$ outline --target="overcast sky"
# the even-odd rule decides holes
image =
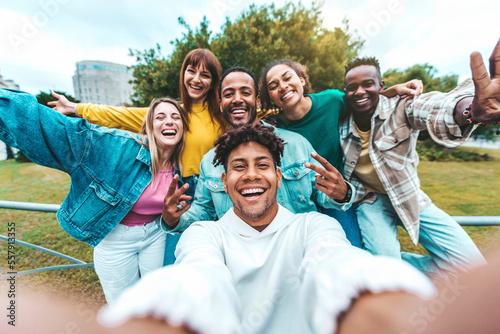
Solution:
[[[68,92],[73,95],[72,76],[75,70],[75,62],[83,60],[104,60],[130,65],[134,65],[134,59],[128,56],[128,48],[143,50],[150,48],[159,43],[167,56],[172,51],[170,41],[181,37],[184,30],[176,21],[180,15],[193,27],[197,27],[203,16],[207,16],[212,31],[218,32],[227,15],[233,20],[244,10],[248,8],[250,2],[241,0],[186,0],[182,1],[140,0],[107,1],[103,0],[39,0],[7,1],[0,1],[0,74],[6,79],[12,79],[24,90],[36,95],[41,90],[55,89]],[[453,73],[460,74],[460,80],[470,76],[469,56],[472,51],[480,51],[486,60],[500,36],[500,1],[482,0],[467,1],[439,0],[382,0],[378,1],[356,0],[325,1],[323,8],[324,26],[330,29],[341,25],[342,18],[349,18],[351,30],[355,30],[366,42],[361,55],[377,56],[381,61],[382,71],[392,68],[405,68],[415,64],[428,62],[436,67],[441,75]],[[254,0],[256,4],[270,3],[263,0]],[[286,1],[275,1],[276,6],[282,6]],[[311,1],[303,1],[307,7]]]

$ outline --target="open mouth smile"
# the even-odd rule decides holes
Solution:
[[[358,105],[364,105],[368,103],[369,99],[365,97],[366,98],[360,98],[362,99],[355,100],[355,103]]]
[[[173,129],[166,129],[161,132],[161,133],[164,137],[171,138],[175,137],[176,133],[177,135],[177,130]]]
[[[240,194],[244,197],[249,200],[255,200],[261,197],[261,195],[265,193],[268,190],[261,187],[254,187],[250,188],[246,188],[239,191]]]
[[[283,96],[281,99],[284,101],[290,98],[294,93],[293,91],[290,91],[288,92],[284,95]]]
[[[190,88],[196,91],[201,91],[203,88],[204,87],[198,86],[189,85]]]

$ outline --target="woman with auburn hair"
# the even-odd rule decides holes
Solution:
[[[181,157],[188,128],[187,114],[176,101],[166,98],[152,101],[139,134],[92,125],[83,119],[65,117],[49,108],[38,104],[33,96],[22,92],[0,89],[0,139],[13,147],[18,148],[35,163],[63,171],[71,176],[71,188],[56,215],[63,229],[76,239],[86,242],[94,249],[94,265],[108,303],[113,303],[124,289],[134,284],[139,278],[163,266],[166,235],[160,227],[164,198],[178,168],[182,166]]]
[[[189,125],[189,130],[186,135],[185,147],[181,160],[183,168],[182,175],[182,182],[190,185],[184,194],[193,197],[200,171],[201,158],[213,147],[213,143],[225,129],[226,124],[219,107],[220,100],[219,95],[219,87],[222,69],[217,57],[208,49],[194,49],[187,54],[183,62],[180,73],[179,89],[182,104],[187,113]],[[57,111],[63,114],[76,116],[84,118],[90,122],[103,126],[128,130],[134,132],[139,131],[148,108],[134,108],[118,107],[90,104],[78,104],[67,100],[64,96],[51,92],[59,100],[49,103]],[[173,253],[180,234],[167,234],[167,247],[165,251],[165,264],[172,264],[175,259]]]
[[[309,141],[318,154],[324,158],[343,175],[343,154],[340,145],[339,120],[345,116],[347,112],[343,92],[335,89],[330,89],[314,94],[309,79],[308,70],[306,66],[290,59],[282,59],[270,62],[264,70],[260,78],[259,89],[263,110],[278,109],[278,114],[270,116],[278,127],[299,133]],[[360,233],[354,209],[352,207],[346,211],[321,208],[322,212],[338,220],[346,233],[347,239],[356,247],[362,247]],[[384,95],[391,96],[407,94],[413,89],[418,96],[422,90],[422,84],[417,80],[413,80],[405,84],[396,85],[384,91]],[[324,181],[319,174],[316,181],[320,186]]]

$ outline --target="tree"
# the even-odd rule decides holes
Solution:
[[[252,4],[248,11],[242,13],[233,24],[228,18],[223,27],[223,31],[215,37],[211,44],[212,50],[219,58],[222,66],[226,68],[239,64],[252,70],[258,76],[267,63],[275,59],[290,58],[308,66],[312,86],[314,90],[319,91],[329,88],[343,88],[344,65],[352,58],[356,56],[363,43],[348,33],[349,28],[347,19],[343,23],[345,29],[337,28],[333,31],[327,29],[322,26],[321,11],[322,4],[314,2],[309,10],[301,4],[295,4],[289,1],[283,8],[276,8],[274,4],[258,7]]]
[[[214,36],[208,28],[209,23],[205,17],[198,27],[194,30],[180,17],[179,22],[186,30],[182,37],[171,42],[175,49],[169,57],[162,56],[160,46],[144,51],[130,50],[130,54],[136,57],[137,64],[133,66],[134,105],[147,106],[154,97],[169,96],[175,98],[179,97],[179,74],[184,57],[191,50],[197,48],[208,48],[218,57],[223,70],[236,65],[244,66],[250,69],[258,76],[268,61],[287,57],[309,66],[311,83],[316,92],[329,88],[343,88],[344,65],[357,54],[364,42],[349,33],[348,20],[343,21],[343,28],[327,29],[322,26],[321,11],[322,3],[314,2],[309,9],[300,4],[289,2],[279,9],[273,4],[260,6],[252,5],[232,22],[228,18],[219,33]]]
[[[133,104],[137,106],[148,106],[154,98],[165,97],[179,98],[180,95],[179,90],[180,70],[184,59],[188,52],[197,48],[205,48],[210,49],[209,41],[211,33],[208,29],[208,22],[205,16],[199,28],[193,31],[183,18],[179,17],[178,22],[188,30],[183,34],[182,38],[170,42],[174,47],[173,53],[166,59],[162,54],[160,44],[156,44],[156,48],[143,51],[135,50],[129,50],[130,55],[136,57],[137,64],[133,66],[133,75],[134,79],[130,82],[134,85],[134,93],[132,97]]]
[[[52,101],[56,101],[57,99],[52,96],[49,89],[49,91],[48,92],[40,91],[40,92],[36,97],[38,103],[43,105],[48,106],[48,102]],[[70,101],[79,103],[80,101],[75,99],[74,97],[70,95],[65,92],[58,91],[54,91],[55,93],[63,95]]]
[[[458,82],[458,75],[454,74],[447,75],[440,77],[435,77],[437,71],[432,65],[426,64],[417,64],[402,71],[398,69],[389,69],[382,75],[386,86],[391,86],[395,84],[405,82],[414,79],[421,79],[424,85],[424,92],[435,91],[448,92],[456,87]]]

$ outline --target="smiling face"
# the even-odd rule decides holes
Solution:
[[[276,200],[277,190],[281,184],[281,171],[276,168],[270,151],[264,146],[254,142],[247,142],[236,147],[231,153],[228,158],[227,167],[227,171],[221,175],[225,190],[228,194],[233,204],[235,214],[251,226],[260,226],[268,224],[273,220],[277,213],[278,209],[277,198]]]
[[[363,117],[371,118],[377,107],[379,99],[379,94],[384,90],[384,82],[381,80],[376,68],[370,65],[361,65],[350,70],[345,77],[345,85],[346,99],[350,107],[356,115],[358,117],[362,116]]]
[[[199,66],[195,67],[191,65],[188,65],[184,73],[184,84],[189,96],[192,100],[192,104],[200,104],[204,102],[211,87],[212,81],[212,77],[210,72],[203,66]]]
[[[163,102],[157,105],[154,111],[153,118],[153,135],[155,139],[157,148],[161,151],[173,149],[177,143],[181,140],[183,132],[183,125],[180,113],[176,107],[170,103]]]
[[[235,71],[226,76],[221,83],[221,110],[226,120],[234,127],[250,124],[258,122],[257,115],[257,101],[254,81],[252,77],[246,73],[237,71]]]
[[[275,106],[285,110],[296,105],[304,99],[304,92],[305,80],[297,75],[297,74],[290,66],[283,64],[278,64],[270,69],[267,73],[266,78],[266,83],[269,96]]]

